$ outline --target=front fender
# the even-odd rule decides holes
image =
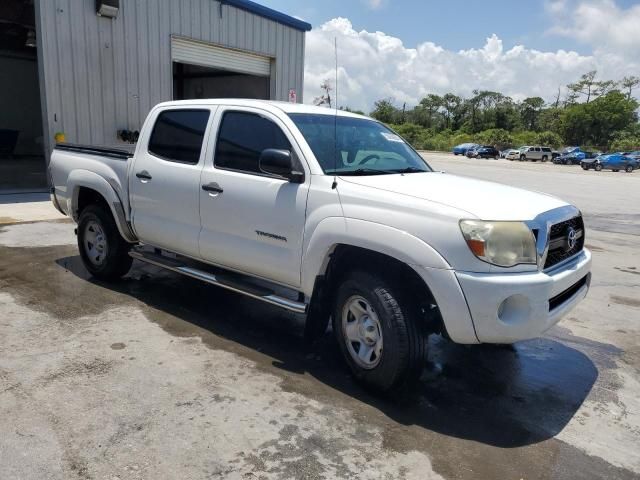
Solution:
[[[455,343],[472,344],[478,342],[468,305],[454,271],[445,259],[427,243],[408,233],[385,225],[362,220],[338,217],[329,217],[320,222],[310,236],[303,260],[302,287],[305,294],[312,295],[317,276],[325,273],[331,254],[337,245],[347,245],[363,248],[387,255],[410,266],[421,277],[432,293],[440,311],[448,335]]]
[[[330,217],[321,221],[312,232],[303,256],[302,287],[304,293],[311,295],[316,277],[323,274],[328,263],[329,257],[335,247],[341,244],[368,249],[394,258],[410,266],[421,266],[438,269],[452,269],[446,260],[432,247],[418,238],[404,231],[378,223],[357,219],[338,217]]]
[[[122,200],[114,188],[108,181],[98,174],[87,170],[76,169],[72,171],[69,176],[67,182],[67,192],[72,192],[67,197],[67,211],[77,224],[78,220],[78,203],[80,188],[84,187],[95,191],[101,195],[105,200],[110,209],[120,233],[125,240],[132,243],[137,242],[137,238],[131,229],[126,219]]]

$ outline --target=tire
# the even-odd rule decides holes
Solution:
[[[125,275],[130,269],[133,260],[128,254],[131,247],[121,236],[111,213],[106,207],[96,204],[92,204],[83,209],[79,217],[77,238],[79,251],[84,265],[91,275],[102,280],[115,280]]]
[[[494,155],[494,160],[497,160],[501,158],[499,157],[501,156],[497,155],[495,157]]]
[[[570,165],[571,163],[572,162],[568,159],[567,158],[564,162],[565,165]]]
[[[627,165],[625,168],[625,172],[628,173],[633,173],[634,169],[632,165]]]
[[[407,298],[403,296],[403,289],[394,282],[390,282],[377,275],[361,271],[353,271],[347,275],[338,287],[333,317],[333,330],[343,356],[355,378],[366,387],[379,392],[384,392],[409,386],[420,377],[427,359],[427,341],[428,335],[419,321],[417,310]],[[364,347],[364,352],[371,352],[363,359],[359,354]],[[350,335],[348,325],[353,325]]]
[[[526,161],[526,157],[525,155],[521,155],[520,157],[520,161]]]
[[[598,163],[594,167],[595,170],[599,172],[600,171],[603,169],[602,165]]]
[[[542,157],[542,162],[547,162],[548,160],[548,155],[547,157],[546,155]]]
[[[588,171],[589,169],[590,168],[586,165],[582,164],[581,166],[583,170]]]

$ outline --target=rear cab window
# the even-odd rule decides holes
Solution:
[[[164,160],[195,165],[199,162],[201,152],[206,129],[211,111],[204,109],[173,109],[161,112],[156,119],[149,141],[148,148],[149,153]]]

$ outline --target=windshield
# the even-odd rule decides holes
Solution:
[[[573,152],[578,149],[576,148],[578,147],[566,147],[560,152],[563,154],[565,154]]]
[[[305,138],[325,174],[352,175],[365,175],[430,172],[432,170],[419,154],[395,133],[376,121],[364,119],[321,114],[296,114],[288,114]]]

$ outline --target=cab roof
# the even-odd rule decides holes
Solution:
[[[268,110],[279,110],[285,113],[300,113],[326,115],[337,115],[343,117],[364,118],[369,120],[369,117],[342,110],[338,110],[330,108],[311,105],[279,101],[248,99],[226,98],[218,98],[214,99],[201,99],[172,101],[160,103],[157,107],[163,108],[170,107],[188,107],[208,105],[214,106],[218,105],[254,107],[261,108]]]

